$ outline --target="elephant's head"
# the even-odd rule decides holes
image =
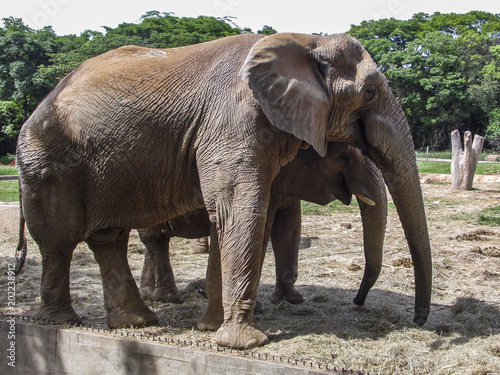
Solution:
[[[310,144],[322,156],[327,155],[327,141],[344,141],[358,148],[373,161],[381,171],[397,208],[414,262],[416,293],[414,322],[424,324],[429,314],[432,277],[431,253],[422,195],[411,133],[403,111],[393,94],[386,79],[364,48],[353,38],[347,35],[315,36],[296,34],[275,34],[262,39],[253,46],[240,72],[240,76],[247,83],[266,116],[274,126]]]
[[[328,152],[324,158],[320,157],[316,151],[312,148],[300,149],[295,158],[290,162],[281,168],[280,172],[273,182],[272,190],[274,194],[285,195],[321,205],[325,205],[337,199],[346,205],[350,204],[352,198],[352,194],[347,185],[344,174],[348,166],[348,158],[342,157],[342,153],[350,147],[345,143],[329,142],[334,145],[328,147]]]

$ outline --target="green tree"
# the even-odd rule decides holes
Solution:
[[[264,25],[262,29],[257,32],[258,34],[269,35],[275,34],[278,32],[275,29],[267,25]]]
[[[479,83],[471,86],[469,92],[474,101],[487,115],[487,123],[486,136],[490,139],[492,144],[498,149],[500,149],[500,45],[494,45],[489,48],[491,59],[489,63],[484,65],[480,72],[482,79]]]
[[[423,23],[430,17],[425,14],[421,13],[414,16],[411,20],[405,21],[397,20],[393,18],[374,21],[364,21],[358,26],[352,25],[348,33],[360,40],[370,54],[383,70],[387,70],[392,67],[391,60],[389,55],[396,51],[405,51],[407,43],[416,39],[421,31]]]
[[[496,45],[500,44],[500,16],[484,12],[472,12],[465,14],[446,14],[436,13],[431,16],[424,13],[415,14],[412,19],[405,21],[390,19],[375,21],[366,21],[357,26],[352,26],[349,33],[358,38],[387,76],[391,87],[402,104],[409,121],[417,148],[428,144],[437,149],[448,148],[451,131],[456,128],[482,134],[496,128],[500,104],[498,96],[498,80],[494,79],[494,74],[485,74],[496,69],[494,53]]]
[[[6,137],[12,138],[16,136],[19,130],[19,125],[23,123],[25,119],[25,114],[21,105],[19,101],[12,100],[10,101],[0,101],[0,120],[1,136],[5,138]]]
[[[176,47],[204,42],[227,36],[239,34],[243,31],[240,28],[231,26],[226,20],[213,17],[201,16],[196,18],[184,17],[180,18],[172,15],[172,13],[160,13],[156,11],[152,11],[145,14],[141,19],[140,24],[130,23],[124,23],[115,28],[106,28],[106,34],[104,38],[109,48],[115,48],[122,45],[133,44],[155,48],[165,48]]]
[[[448,139],[448,134],[466,116],[460,104],[465,98],[465,81],[457,69],[460,65],[460,60],[454,53],[458,41],[451,36],[440,32],[428,33],[423,39],[416,39],[408,43],[407,48],[394,54],[393,62],[398,62],[385,72],[393,89],[405,108],[415,141],[418,146],[429,145],[437,147]]]
[[[57,47],[56,52],[48,53],[50,58],[48,63],[38,67],[38,75],[41,79],[57,83],[73,70],[86,60],[90,58],[106,52],[114,48],[121,46],[116,39],[115,44],[110,44],[105,38],[103,33],[90,30],[86,30],[78,36],[72,35],[57,37]]]
[[[36,31],[25,25],[22,20],[10,17],[3,19],[4,27],[0,28],[0,99],[1,103],[0,110],[0,124],[2,125],[0,139],[15,136],[23,123],[37,104],[55,84],[54,80],[47,80],[38,74],[39,67],[49,63],[50,58],[49,54],[57,50],[56,35],[50,27]]]

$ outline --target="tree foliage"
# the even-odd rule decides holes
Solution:
[[[262,29],[257,32],[258,34],[269,35],[275,34],[278,32],[275,29],[267,25],[264,25]]]
[[[4,27],[0,29],[0,139],[17,135],[21,125],[45,94],[55,85],[56,81],[46,80],[39,74],[39,67],[50,63],[50,53],[56,50],[56,35],[50,27],[36,31],[23,24],[22,20],[11,17],[4,19]]]
[[[414,139],[417,147],[430,146],[435,149],[449,148],[451,131],[457,128],[462,131],[469,130],[486,136],[490,146],[500,147],[500,117],[499,74],[500,16],[484,12],[475,11],[464,14],[445,14],[437,13],[430,15],[423,13],[415,14],[410,20],[402,21],[391,18],[377,21],[366,21],[357,26],[352,26],[349,33],[359,39],[386,75],[395,94],[402,104],[408,118]]]

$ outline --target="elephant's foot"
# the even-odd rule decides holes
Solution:
[[[292,304],[299,304],[303,302],[303,298],[301,294],[295,288],[295,287],[290,285],[282,288],[276,288],[271,297],[271,302],[276,304],[282,300],[286,300],[288,302]]]
[[[158,323],[159,322],[158,318],[154,312],[149,309],[150,308],[144,307],[146,308],[137,311],[129,312],[120,311],[108,312],[107,317],[107,324],[111,329],[115,329],[127,327],[131,326],[138,327],[150,326]]]
[[[153,293],[155,289],[155,285],[153,281],[153,283],[147,282],[142,281],[140,285],[140,289],[141,293],[145,294],[149,294]]]
[[[148,287],[143,287],[141,284],[141,286],[139,289],[140,294],[142,298],[152,298],[152,294],[154,291],[155,290]]]
[[[56,322],[63,322],[71,324],[81,324],[82,322],[81,318],[78,316],[71,306],[60,309],[52,309],[46,306],[42,306],[37,312],[36,317],[39,320],[46,320]]]
[[[363,306],[365,302],[367,296],[366,292],[365,294],[362,294],[358,292],[357,296],[353,299],[353,301],[356,305]]]
[[[223,322],[223,314],[222,310],[215,311],[212,309],[208,308],[203,314],[200,318],[197,323],[197,329],[204,331],[217,331],[221,326]]]
[[[184,300],[180,293],[177,291],[172,292],[163,290],[158,288],[154,290],[155,291],[151,294],[151,298],[156,301],[167,302],[175,303],[179,304],[184,302]]]
[[[266,309],[262,303],[258,300],[256,301],[256,305],[254,309],[254,313],[265,313],[266,311]]]
[[[267,336],[257,329],[246,323],[237,323],[230,321],[225,321],[216,333],[215,339],[218,345],[242,350],[254,348],[253,347],[265,345],[268,341]]]
[[[416,324],[421,326],[425,324],[427,320],[429,313],[429,307],[421,307],[415,309],[415,315],[413,321]]]

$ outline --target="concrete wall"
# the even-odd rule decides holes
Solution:
[[[19,230],[19,205],[17,202],[13,203],[8,203],[0,202],[0,233],[18,234]]]
[[[120,374],[131,375],[154,374],[193,375],[218,374],[300,375],[334,373],[330,371],[305,368],[301,366],[283,365],[274,361],[265,361],[254,358],[230,356],[208,351],[197,351],[194,346],[184,347],[177,347],[148,340],[133,339],[101,334],[79,329],[64,329],[51,326],[41,326],[20,322],[15,322],[15,368],[8,366],[9,344],[8,334],[12,332],[11,324],[5,320],[0,322],[0,374],[40,375],[44,374],[71,375]]]

